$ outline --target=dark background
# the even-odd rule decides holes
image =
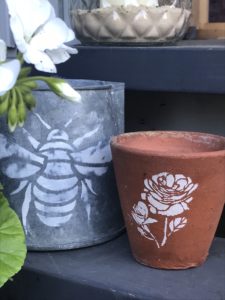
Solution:
[[[225,22],[225,0],[209,0],[209,22]],[[198,0],[200,1],[202,0]]]

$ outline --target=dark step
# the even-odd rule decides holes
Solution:
[[[74,56],[66,63],[58,66],[59,75],[67,78],[90,79],[126,82],[126,89],[137,90],[171,92],[210,93],[216,93],[225,94],[225,40],[208,41],[188,40],[170,46],[152,47],[100,46],[78,46],[79,54]]]
[[[132,258],[126,235],[125,234],[110,242],[94,247],[76,250],[60,252],[36,253],[29,253],[23,271],[15,277],[14,281],[7,284],[4,288],[0,290],[0,300],[7,300],[116,300],[130,299],[147,300],[225,300],[225,239],[221,238],[215,238],[208,258],[205,264],[200,267],[192,269],[177,271],[172,271],[158,270],[146,267],[139,264]]]

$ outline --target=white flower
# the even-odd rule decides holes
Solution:
[[[0,96],[2,96],[14,86],[17,80],[21,67],[19,60],[15,59],[7,62],[5,62],[7,54],[5,41],[1,40],[0,41]]]
[[[16,44],[19,50],[23,55],[24,59],[28,63],[34,64],[36,69],[42,71],[47,72],[56,73],[56,69],[55,64],[63,63],[69,59],[71,54],[77,53],[77,50],[63,44],[72,40],[76,37],[74,33],[60,18],[55,17],[55,12],[51,4],[46,0],[5,0],[8,6],[10,17],[10,25],[14,38]]]
[[[193,183],[190,177],[186,177],[180,174],[173,175],[165,172],[153,176],[151,180],[146,179],[144,182],[145,187],[144,191],[141,195],[142,200],[147,200],[150,205],[150,211],[155,214],[159,213],[158,214],[166,216],[173,216],[178,215],[189,209],[188,205],[193,199],[190,195],[197,189],[198,185]]]
[[[118,6],[130,6],[128,5],[136,6],[143,5],[151,7],[155,7],[159,5],[158,0],[100,0],[100,7],[107,8],[105,7]]]

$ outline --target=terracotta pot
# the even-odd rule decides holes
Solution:
[[[222,212],[225,196],[225,137],[202,133],[180,132],[139,132],[124,134],[113,138],[111,145],[116,176],[124,217],[133,254],[137,261],[145,265],[157,268],[170,269],[182,269],[199,266],[205,261]]]

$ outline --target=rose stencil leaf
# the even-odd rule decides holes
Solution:
[[[153,238],[148,235],[147,234],[141,227],[138,227],[137,229],[140,234],[144,237],[150,240],[155,240]]]
[[[26,251],[25,238],[23,230],[19,220],[16,214],[9,206],[7,201],[4,197],[2,193],[0,193],[0,288],[10,278],[18,272],[21,268],[24,262],[26,255]]]
[[[146,224],[144,225],[149,224],[157,223],[158,221],[157,220],[152,218],[148,218],[143,224]]]
[[[176,232],[185,227],[187,223],[187,219],[184,217],[182,218],[177,218],[174,220],[173,220],[169,223],[169,227],[171,231],[171,233],[174,232]]]

